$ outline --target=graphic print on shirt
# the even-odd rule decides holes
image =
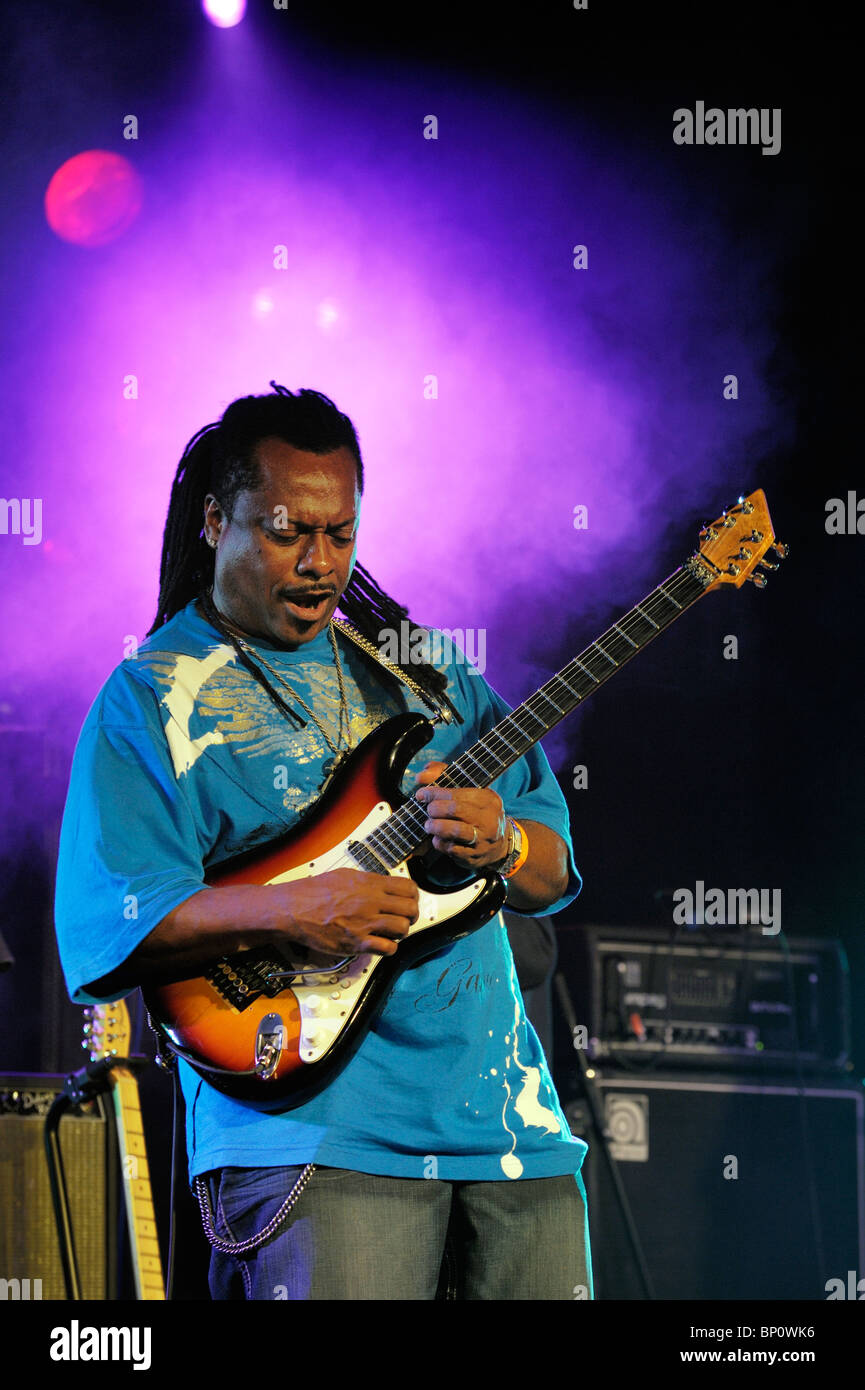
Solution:
[[[293,776],[293,771],[319,766],[333,754],[320,729],[285,688],[279,691],[306,721],[306,728],[294,728],[276,709],[268,694],[237,661],[233,648],[224,643],[201,658],[177,653],[159,652],[139,654],[139,669],[146,668],[159,698],[176,779],[189,774],[205,750],[217,745],[230,745],[233,756],[263,760],[264,790],[281,792],[283,810],[300,815],[311,803],[308,772]],[[340,694],[335,668],[323,668],[319,660],[295,663],[287,675],[316,713],[336,743],[339,726]],[[344,672],[350,712],[351,739],[354,746],[394,712],[393,703],[358,688],[349,671]],[[308,679],[307,672],[314,673],[314,681]]]

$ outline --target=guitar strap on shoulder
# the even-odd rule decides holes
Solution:
[[[432,722],[464,723],[463,717],[444,693],[434,696],[407,675],[403,669],[383,656],[376,646],[346,619],[333,617],[332,622],[334,627],[414,694],[431,710],[435,713],[436,719]]]

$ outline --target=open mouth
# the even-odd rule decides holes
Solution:
[[[314,621],[322,617],[333,597],[331,592],[326,593],[303,595],[285,599],[286,606],[293,615],[307,621]]]

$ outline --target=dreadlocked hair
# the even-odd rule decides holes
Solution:
[[[297,448],[323,456],[346,447],[357,462],[358,490],[363,493],[363,466],[358,438],[352,422],[323,393],[305,388],[295,393],[271,381],[272,394],[239,398],[228,406],[220,420],[204,426],[188,442],[179,463],[172,486],[163,537],[157,611],[149,636],[194,599],[208,593],[214,581],[215,553],[205,539],[203,522],[207,494],[218,497],[224,516],[230,521],[239,493],[261,485],[256,449],[260,440],[274,436]],[[344,615],[376,647],[383,628],[400,630],[399,624],[408,618],[408,610],[386,594],[363,566],[357,562],[338,606]],[[429,663],[406,664],[392,662],[432,697],[444,697],[448,678]],[[409,621],[410,638],[425,630]]]

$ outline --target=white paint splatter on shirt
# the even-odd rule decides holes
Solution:
[[[520,995],[515,972],[515,967],[512,960],[511,969],[511,984],[514,997],[513,1060],[516,1066],[523,1074],[523,1081],[514,1103],[514,1108],[526,1126],[542,1128],[547,1134],[564,1133],[561,1120],[554,1110],[542,1104],[540,1098],[541,1072],[536,1066],[524,1066],[519,1057],[518,1042],[521,1026],[525,1026],[525,1019],[521,1011]],[[507,1123],[506,1112],[511,1099],[511,1088],[503,1081],[507,1094],[502,1117],[504,1127],[512,1140],[511,1149],[501,1157],[500,1163],[505,1176],[512,1179],[520,1178],[524,1166],[516,1154],[516,1135]],[[510,1033],[505,1036],[506,1044],[510,1042]],[[511,1058],[507,1057],[505,1065],[509,1067]]]
[[[189,732],[189,723],[202,688],[215,672],[233,660],[233,650],[227,643],[217,647],[203,659],[178,654],[168,680],[168,690],[161,700],[171,716],[165,730],[176,777],[188,772],[207,746],[225,741],[222,733],[217,730],[206,731],[199,739],[192,739]]]

